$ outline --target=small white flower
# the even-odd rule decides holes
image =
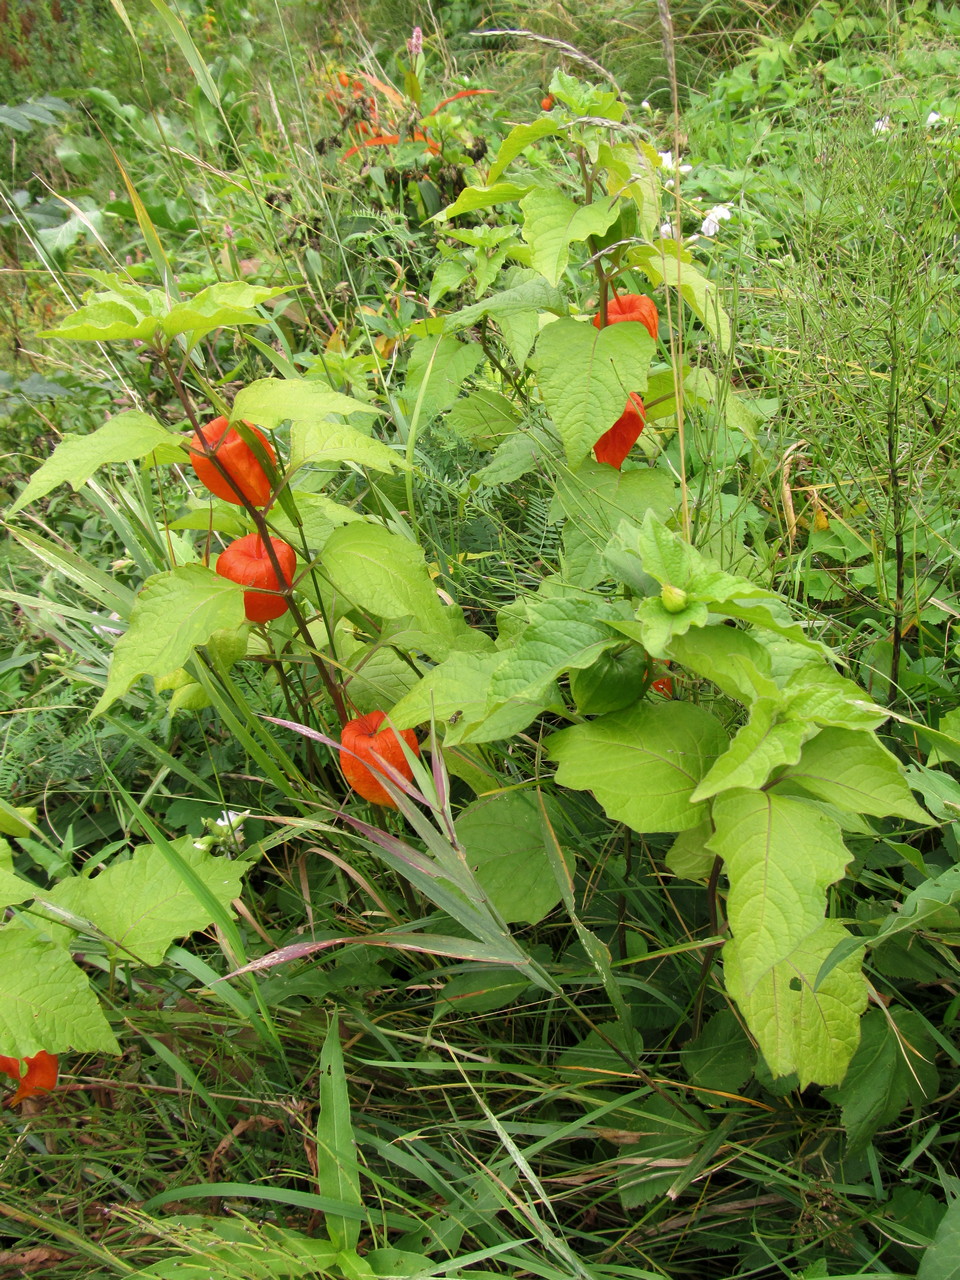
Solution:
[[[641,108],[645,111],[651,111],[652,109],[651,105],[648,100],[643,100],[641,103]]]
[[[730,220],[732,216],[730,209],[724,205],[715,205],[709,211],[704,218],[701,228],[701,233],[706,236],[713,237],[717,235],[722,221]]]
[[[874,122],[872,129],[873,136],[890,131],[892,124],[890,116],[883,116]]]
[[[942,117],[937,111],[931,111],[928,116],[926,122],[926,126],[929,127],[933,126],[940,122]]]
[[[660,237],[663,239],[675,239],[676,237],[675,230],[672,224],[667,222],[660,226],[659,231]]]
[[[693,165],[680,163],[674,160],[672,151],[668,150],[662,152],[658,152],[663,168],[676,171],[682,174],[692,172]]]

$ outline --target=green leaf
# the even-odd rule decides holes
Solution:
[[[444,333],[450,333],[475,326],[484,316],[489,316],[502,325],[507,318],[533,316],[534,334],[538,326],[537,313],[547,311],[566,314],[567,304],[557,289],[551,286],[537,273],[525,271],[518,273],[518,282],[476,303],[449,314],[444,319]]]
[[[715,831],[708,846],[723,858],[730,886],[727,907],[728,922],[737,946],[739,980],[747,993],[821,927],[825,916],[827,887],[841,879],[852,856],[844,844],[839,826],[811,803],[764,792],[742,791],[722,794],[713,803]]]
[[[475,801],[462,810],[455,823],[457,839],[481,888],[492,905],[508,923],[538,924],[556,905],[561,897],[548,853],[542,813],[537,799],[526,792],[508,792]],[[555,826],[556,815],[552,813],[548,812]]]
[[[779,707],[776,700],[762,698],[752,705],[748,722],[740,728],[726,753],[719,758],[693,794],[695,800],[703,800],[720,793],[740,788],[760,789],[775,770],[798,762],[804,741],[816,732],[815,728],[802,721],[782,721],[778,719]]]
[[[702,1112],[686,1095],[673,1101],[659,1093],[645,1098],[637,1113],[639,1127],[629,1148],[631,1164],[625,1164],[618,1176],[619,1197],[624,1210],[629,1212],[664,1196],[677,1176],[677,1169],[694,1157],[704,1141],[708,1128]]]
[[[264,317],[256,308],[265,301],[287,292],[287,288],[255,286],[241,281],[217,283],[202,290],[189,300],[175,304],[162,319],[162,331],[169,338],[184,333],[190,335],[192,345],[214,329],[249,324],[263,325]]]
[[[783,689],[786,701],[786,713],[793,718],[804,719],[822,725],[870,732],[881,726],[889,717],[889,712],[872,701],[863,689],[825,664],[814,666],[804,665],[794,672],[786,682]]]
[[[377,416],[382,410],[333,390],[324,383],[316,380],[263,378],[248,384],[237,393],[231,415],[231,422],[248,421],[270,431],[288,419],[296,426],[314,426],[330,421],[333,416],[346,416],[356,413]]]
[[[532,189],[519,203],[525,219],[522,228],[523,239],[532,247],[531,265],[555,287],[567,267],[570,243],[603,234],[619,215],[617,198],[608,197],[587,205],[578,205],[554,187]]]
[[[437,1010],[439,1014],[485,1013],[508,1006],[521,996],[530,984],[528,980],[518,974],[515,968],[487,966],[455,975],[443,988],[437,999]]]
[[[560,132],[559,125],[547,116],[528,124],[516,125],[502,142],[497,155],[487,174],[487,184],[492,186],[510,163],[528,147],[543,137],[554,135]]]
[[[459,436],[479,449],[492,449],[517,429],[520,419],[518,412],[510,401],[500,393],[482,388],[456,401],[446,421],[447,426]]]
[[[162,676],[186,664],[196,646],[207,642],[216,630],[236,630],[245,621],[242,589],[199,564],[190,564],[148,578],[134,602],[128,630],[115,645],[106,687],[92,714],[99,715],[143,675]]]
[[[524,632],[518,644],[504,655],[504,661],[496,667],[490,680],[488,710],[495,710],[500,704],[516,699],[535,699],[565,670],[590,667],[603,650],[622,645],[622,638],[596,615],[601,611],[594,602],[562,598],[538,602],[531,623]]]
[[[686,702],[658,706],[643,704],[565,729],[548,738],[545,745],[548,757],[558,762],[557,784],[592,791],[609,817],[624,822],[639,833],[679,831],[696,826],[705,817],[705,805],[691,803],[690,796],[728,741],[720,723],[706,711]]]
[[[319,1194],[360,1209],[363,1203],[360,1188],[358,1155],[351,1121],[350,1104],[343,1059],[338,1016],[335,1011],[329,1022],[321,1052],[319,1095],[320,1113],[317,1124],[318,1173],[317,1180]],[[325,1226],[332,1242],[340,1250],[355,1249],[362,1225],[358,1219],[327,1213],[325,1217]]]
[[[650,468],[643,468],[624,471],[597,462],[589,455],[575,472],[560,471],[556,479],[555,500],[565,516],[579,528],[589,533],[598,547],[605,548],[624,519],[641,522],[648,510],[653,510],[662,520],[672,516],[676,500],[676,489],[672,476],[666,471]]]
[[[296,547],[299,546],[301,533],[308,547],[315,553],[320,551],[335,528],[364,519],[360,512],[336,502],[324,494],[295,490],[291,493],[300,523],[296,523],[283,512],[275,509],[271,514],[271,528],[277,535]],[[397,459],[399,465],[403,459]]]
[[[895,1120],[908,1104],[918,1107],[935,1097],[939,1084],[939,1074],[934,1064],[937,1046],[927,1031],[925,1020],[912,1011],[895,1006],[888,1010],[869,1010],[861,1021],[861,1040],[841,1084],[827,1092],[828,1100],[842,1108],[842,1119],[848,1138],[851,1156],[863,1149],[879,1128]]]
[[[402,394],[406,412],[410,416],[417,414],[424,420],[429,420],[452,405],[460,394],[464,383],[476,370],[485,357],[483,347],[477,342],[463,342],[448,333],[419,340],[413,348],[407,367],[406,379]]]
[[[644,393],[647,383],[647,374],[655,346],[649,332],[640,323],[621,323],[598,330],[591,325],[568,318],[561,318],[543,328],[538,340],[535,359],[540,390],[546,409],[561,436],[569,466],[576,469],[607,429],[622,415],[629,395],[634,392]]]
[[[391,472],[397,469],[408,470],[404,457],[383,442],[369,437],[347,423],[320,422],[311,424],[298,424],[291,429],[290,446],[290,473],[307,464],[317,465],[347,462],[381,472]]]
[[[805,745],[798,761],[784,772],[783,779],[796,782],[812,795],[844,809],[877,817],[895,816],[929,826],[932,820],[914,799],[899,762],[871,733],[827,726]]]
[[[679,833],[664,858],[665,864],[674,875],[694,881],[705,881],[710,875],[717,856],[708,846],[708,841],[713,832],[712,822],[707,819],[695,827]]]
[[[850,935],[838,921],[826,920],[816,932],[807,935],[797,949],[773,967],[752,987],[743,980],[737,939],[727,943],[723,950],[725,983],[731,996],[735,999],[774,1076],[787,1076],[796,1071],[801,1089],[812,1082],[824,1085],[840,1084],[859,1041],[860,1015],[867,1004],[867,988],[857,958],[849,957],[836,966],[815,992],[814,983],[822,964],[838,942]]]
[[[449,648],[463,624],[463,613],[455,606],[444,606],[440,600],[419,547],[404,537],[372,523],[355,522],[334,530],[324,546],[323,565],[325,573],[335,589],[361,609],[377,617],[386,619],[413,617],[424,631],[436,633],[439,642]]]
[[[709,1019],[697,1037],[686,1044],[680,1052],[681,1063],[692,1083],[710,1089],[737,1093],[753,1073],[756,1057],[755,1052],[736,1017],[729,1009],[722,1009]]]
[[[42,332],[39,336],[45,338],[57,337],[73,341],[90,341],[99,342],[126,339],[139,339],[147,343],[154,338],[161,326],[161,321],[158,316],[141,314],[130,306],[118,301],[93,302],[81,307],[67,317],[54,329]]]
[[[933,1242],[924,1252],[917,1271],[917,1280],[960,1280],[960,1199],[954,1199],[948,1204],[946,1212],[937,1229]]]
[[[31,477],[27,485],[10,507],[7,514],[12,515],[31,502],[42,497],[62,483],[69,482],[77,492],[99,468],[107,464],[137,460],[152,452],[160,446],[177,442],[177,438],[146,413],[131,410],[112,417],[97,430],[85,436],[66,436],[56,447],[51,455]]]
[[[429,221],[447,221],[462,214],[489,208],[501,203],[508,203],[518,200],[530,190],[530,184],[521,185],[511,182],[494,183],[487,186],[467,186],[459,195],[454,203],[446,207]]]
[[[772,663],[766,650],[744,631],[721,624],[715,624],[671,638],[668,649],[671,659],[691,671],[709,680],[728,696],[748,705],[760,698],[777,698],[779,690],[772,678]]]
[[[36,885],[12,872],[5,867],[0,867],[0,910],[34,898],[39,891]],[[11,846],[4,840],[3,844],[8,851]],[[26,829],[23,834],[28,835]]]
[[[91,922],[107,939],[107,953],[112,959],[128,960],[131,954],[148,967],[160,964],[173,941],[212,924],[211,914],[156,845],[139,846],[126,861],[116,861],[93,877],[73,876],[58,883],[43,899]],[[246,863],[216,856],[196,847],[190,837],[173,842],[173,847],[224,908],[240,896]]]
[[[660,240],[655,246],[641,245],[630,250],[627,255],[628,261],[642,270],[654,286],[664,285],[679,291],[684,300],[724,352],[729,351],[732,343],[732,328],[729,317],[720,302],[717,286],[703,274],[695,264],[677,257],[677,248],[673,242]]]
[[[23,1058],[44,1051],[56,1054],[72,1050],[79,1053],[120,1053],[119,1046],[85,975],[58,942],[43,939],[19,925],[7,922],[0,931],[0,1043],[8,1055]]]

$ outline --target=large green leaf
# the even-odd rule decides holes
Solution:
[[[135,601],[128,630],[115,645],[106,687],[92,714],[100,714],[144,675],[164,676],[185,664],[197,646],[205,643],[215,631],[235,630],[245,622],[242,589],[199,564],[190,564],[148,578]]]
[[[529,146],[540,139],[560,132],[559,124],[547,115],[529,124],[521,124],[514,127],[501,144],[497,155],[487,174],[487,185],[494,184],[509,164]]]
[[[487,186],[468,186],[460,193],[455,202],[445,208],[430,221],[447,221],[462,214],[488,208],[500,203],[514,202],[530,190],[530,183],[521,185],[511,182],[502,182]]]
[[[323,556],[323,569],[333,586],[348,600],[375,617],[390,619],[413,617],[424,632],[431,633],[445,656],[450,647],[468,647],[457,643],[466,629],[461,609],[441,603],[420,549],[415,543],[374,523],[357,522],[336,529],[326,541]]]
[[[40,337],[57,337],[75,341],[89,341],[100,342],[125,339],[139,339],[146,342],[154,338],[161,326],[161,317],[139,309],[121,300],[95,301],[81,307],[67,317],[54,329],[40,333]]]
[[[519,203],[525,219],[522,228],[523,239],[532,247],[531,263],[553,286],[557,285],[567,266],[570,243],[603,234],[618,216],[618,200],[611,196],[587,205],[578,205],[554,187],[533,188]]]
[[[408,470],[404,457],[384,443],[368,436],[347,423],[318,422],[296,425],[291,429],[290,472],[306,464],[318,465],[347,462],[381,472],[391,472],[397,468]]]
[[[772,677],[772,664],[767,651],[745,631],[719,623],[670,637],[669,650],[671,659],[691,671],[709,680],[728,696],[748,705],[760,698],[777,698],[778,689]]]
[[[797,1072],[801,1089],[813,1082],[823,1085],[840,1084],[859,1041],[860,1015],[867,1004],[867,989],[857,957],[849,957],[837,964],[815,992],[814,984],[822,964],[840,941],[849,936],[841,923],[827,919],[788,956],[768,970],[753,986],[744,980],[740,958],[740,943],[735,939],[726,944],[723,951],[725,983],[731,996],[735,999],[774,1076],[787,1076]]]
[[[706,1089],[738,1092],[751,1076],[756,1058],[755,1051],[733,1012],[725,1007],[710,1018],[697,1036],[683,1047],[680,1054],[681,1064],[692,1082]]]
[[[232,422],[248,420],[268,430],[278,427],[285,420],[307,427],[327,422],[334,416],[345,416],[356,413],[377,416],[382,410],[335,391],[324,383],[316,380],[264,378],[250,383],[239,391],[234,401],[231,417]]]
[[[950,1202],[938,1227],[932,1243],[925,1251],[916,1272],[917,1280],[960,1280],[960,1199],[953,1198]]]
[[[783,778],[797,783],[811,794],[843,809],[878,817],[894,816],[930,826],[932,820],[913,798],[899,761],[871,733],[827,726],[805,745],[798,761],[785,771]]]
[[[516,646],[508,651],[491,676],[488,708],[492,710],[509,700],[533,697],[564,671],[589,667],[607,649],[622,645],[622,637],[597,616],[601,611],[597,604],[588,601],[561,598],[537,602],[535,615]]]
[[[86,977],[59,942],[39,938],[34,932],[8,922],[0,931],[0,1044],[8,1055],[24,1058],[42,1051],[58,1053],[70,1050],[93,1053],[119,1053],[119,1046]]]
[[[632,264],[640,267],[654,286],[664,285],[677,290],[724,352],[730,349],[732,341],[732,326],[728,315],[720,301],[718,288],[714,282],[708,279],[685,251],[678,252],[675,242],[661,240],[654,246],[641,245],[629,251],[628,258]]]
[[[535,360],[540,391],[548,413],[559,432],[570,468],[577,468],[598,440],[622,416],[629,394],[645,392],[649,367],[655,345],[644,325],[637,323],[621,323],[598,330],[591,325],[568,318],[562,318],[545,326],[538,339]]]
[[[93,877],[76,876],[63,880],[44,896],[45,900],[91,922],[106,937],[108,955],[117,960],[135,958],[147,966],[159,965],[173,941],[212,924],[210,913],[159,849],[147,844],[136,849],[128,860],[113,863]],[[187,838],[175,842],[176,851],[225,908],[240,895],[246,863],[213,856]]]
[[[555,682],[548,680],[522,697],[515,698],[492,714],[488,712],[489,689],[493,674],[508,656],[503,652],[479,653],[455,651],[431,671],[407,694],[397,702],[391,712],[392,723],[398,728],[411,727],[427,722],[433,717],[444,732],[445,746],[465,742],[486,742],[508,738],[528,725],[547,706],[563,705]]]
[[[749,721],[739,730],[729,748],[715,763],[694,793],[694,800],[702,800],[726,791],[742,788],[760,789],[775,770],[798,762],[804,741],[817,730],[804,721],[780,720],[778,702],[773,699],[762,698],[752,705]]]
[[[724,792],[713,803],[715,830],[708,846],[723,858],[730,886],[727,907],[728,922],[737,946],[739,979],[747,994],[823,925],[827,888],[841,878],[852,856],[844,844],[839,826],[812,803],[759,791]]]
[[[505,921],[536,924],[548,914],[560,900],[561,892],[553,873],[541,809],[536,797],[526,792],[507,792],[477,800],[462,810],[455,823],[457,837],[477,881],[489,900]]]
[[[547,756],[559,763],[557,780],[560,785],[592,791],[610,818],[624,822],[639,833],[679,831],[696,826],[705,815],[706,805],[691,803],[690,796],[728,741],[720,722],[701,708],[684,702],[659,706],[643,703],[563,730],[546,739]]]
[[[920,1105],[931,1100],[937,1092],[939,1076],[934,1060],[937,1047],[929,1033],[924,1019],[912,1011],[895,1006],[888,1010],[869,1010],[862,1020],[860,1044],[851,1061],[841,1084],[828,1093],[829,1100],[842,1107],[842,1121],[848,1136],[850,1153],[854,1154],[865,1146],[880,1127],[893,1121],[908,1103]]]
[[[161,446],[176,443],[177,438],[147,414],[133,409],[114,416],[92,433],[82,436],[67,435],[56,447],[51,455],[31,477],[27,485],[10,507],[7,514],[12,515],[26,505],[42,497],[62,483],[69,482],[76,492],[101,467],[108,464],[138,460]]]
[[[480,342],[463,342],[449,333],[418,340],[411,353],[402,394],[406,412],[411,418],[418,412],[421,419],[428,420],[452,405],[462,391],[464,382],[474,373],[484,358],[484,351]]]
[[[200,291],[191,299],[175,304],[162,319],[162,331],[169,338],[182,334],[189,334],[191,345],[215,329],[250,324],[264,324],[264,316],[256,309],[260,304],[287,291],[285,287],[256,286],[242,281],[229,281],[216,284]]]

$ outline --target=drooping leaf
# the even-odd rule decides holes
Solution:
[[[480,886],[494,907],[508,923],[523,922],[536,925],[557,905],[561,895],[551,868],[540,806],[535,797],[525,792],[508,792],[475,801],[462,810],[455,823],[457,838]]]
[[[330,421],[333,417],[346,416],[356,413],[375,416],[382,410],[336,391],[318,380],[265,378],[249,383],[236,394],[231,414],[231,422],[248,420],[265,429],[273,430],[286,420],[300,426],[309,427]]]
[[[694,789],[728,742],[720,722],[701,708],[685,702],[660,706],[644,703],[562,730],[546,740],[547,757],[558,762],[557,784],[592,791],[609,817],[624,822],[639,833],[681,831],[695,826],[705,817],[705,805],[690,802]]]
[[[462,611],[453,606],[444,606],[439,599],[421,550],[415,543],[379,525],[365,522],[355,522],[336,529],[326,541],[323,559],[324,572],[337,591],[360,608],[376,617],[389,619],[413,617],[425,632],[434,632],[448,646],[463,623]]]
[[[242,589],[199,564],[189,564],[148,578],[135,601],[128,629],[115,645],[106,687],[92,714],[100,714],[144,675],[162,676],[186,664],[196,646],[205,643],[218,630],[235,630],[245,622]]]
[[[0,931],[0,1044],[9,1055],[23,1058],[44,1051],[56,1054],[69,1051],[96,1053],[120,1053],[119,1046],[86,976],[73,961],[68,951],[57,942],[40,938],[36,933],[13,923],[6,923]]]
[[[774,771],[798,762],[804,741],[816,731],[815,727],[801,721],[779,719],[778,701],[762,697],[752,705],[748,722],[740,728],[726,752],[720,756],[694,793],[695,800],[703,800],[720,793],[740,788],[758,789],[764,786]]]
[[[805,745],[798,761],[785,771],[783,779],[798,783],[809,793],[841,808],[878,817],[894,816],[928,825],[932,820],[913,798],[899,761],[872,733],[835,727],[824,728]]]
[[[537,603],[535,615],[516,647],[509,650],[491,676],[487,709],[492,710],[515,698],[527,698],[568,670],[589,667],[604,650],[622,645],[622,637],[603,621],[601,609],[592,602],[561,598]]]
[[[722,857],[730,886],[727,907],[728,922],[737,946],[739,980],[748,994],[772,970],[800,947],[806,937],[820,930],[826,911],[826,889],[841,878],[851,858],[837,824],[812,804],[766,792],[746,790],[721,794],[713,803],[715,830],[708,846]]]
[[[113,463],[139,460],[159,447],[177,442],[178,438],[147,414],[133,409],[114,416],[92,433],[82,436],[67,435],[56,447],[51,455],[31,477],[27,485],[11,505],[7,514],[12,515],[28,504],[44,496],[62,483],[68,482],[77,492],[100,467]]]
[[[106,936],[108,955],[120,961],[133,957],[150,967],[160,964],[173,941],[210,925],[212,916],[158,848],[146,844],[137,848],[128,860],[115,862],[92,877],[74,876],[61,881],[43,898],[91,922]],[[240,895],[246,864],[196,848],[192,840],[185,838],[174,843],[176,850],[224,908]]]
[[[840,1084],[859,1042],[860,1016],[867,1004],[867,989],[857,957],[849,957],[836,966],[815,992],[814,983],[821,966],[836,944],[849,934],[838,921],[825,920],[817,931],[807,934],[798,948],[765,972],[754,985],[745,981],[740,960],[740,944],[735,938],[723,948],[725,985],[743,1014],[773,1076],[798,1075],[800,1089],[812,1082],[824,1085]]]
[[[552,286],[557,285],[567,266],[570,244],[604,233],[618,216],[618,202],[614,197],[608,197],[587,205],[579,205],[554,187],[534,188],[519,201],[524,217],[522,236],[531,248],[531,265],[545,277]]]
[[[496,157],[487,174],[487,185],[495,184],[508,165],[528,147],[542,138],[556,134],[560,131],[558,123],[548,117],[543,117],[529,124],[521,124],[514,127],[501,144]]]
[[[936,1046],[922,1018],[911,1010],[894,1006],[889,1010],[869,1010],[862,1020],[860,1044],[851,1061],[841,1084],[828,1092],[828,1099],[840,1107],[851,1154],[861,1150],[881,1127],[892,1122],[909,1103],[917,1107],[936,1096],[940,1076],[934,1064]]]

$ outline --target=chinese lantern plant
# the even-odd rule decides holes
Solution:
[[[247,621],[262,623],[281,617],[289,608],[289,594],[296,570],[297,556],[292,547],[281,539],[270,537],[265,539],[257,532],[233,541],[219,555],[216,566],[217,575],[251,589],[244,591],[244,608]]]
[[[372,803],[389,808],[397,808],[396,803],[380,780],[390,776],[380,765],[385,765],[399,773],[407,782],[412,781],[413,773],[402,743],[415,756],[419,756],[419,745],[416,732],[410,728],[399,732],[383,724],[387,714],[381,711],[375,711],[344,724],[341,737],[340,763],[345,780],[358,794]]]
[[[243,423],[240,428],[230,427],[227,418],[222,416],[197,429],[189,441],[190,460],[197,477],[211,493],[229,503],[241,505],[246,501],[255,507],[265,507],[272,496],[273,484],[264,467],[264,462],[241,432],[253,438],[257,443],[261,455],[265,455],[272,467],[276,465],[276,452],[264,434],[250,423]]]
[[[0,1055],[0,1073],[9,1076],[17,1085],[16,1092],[6,1100],[6,1105],[12,1107],[31,1097],[50,1092],[56,1087],[58,1075],[58,1057],[43,1050],[34,1055],[23,1059]]]

